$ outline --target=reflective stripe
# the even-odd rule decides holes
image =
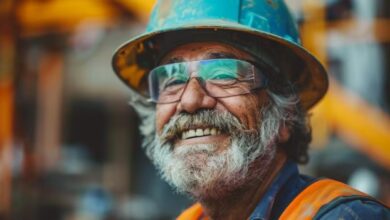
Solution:
[[[203,214],[203,210],[200,204],[198,203],[195,204],[181,213],[177,220],[200,220]],[[201,219],[204,220],[208,220],[208,217],[205,217]]]
[[[354,189],[347,185],[337,181],[329,179],[322,179],[316,182],[315,182],[302,191],[289,205],[285,210],[280,217],[280,220],[286,220],[295,219],[306,220],[313,219],[318,212],[320,208],[332,201],[340,197],[347,196],[358,196],[369,197],[369,196],[361,192]]]
[[[293,220],[297,219],[302,220],[309,220],[314,218],[320,209],[320,208],[334,200],[340,197],[351,196],[360,196],[368,198],[372,198],[367,195],[361,192],[356,190],[345,184],[334,180],[328,179],[320,179],[310,185],[301,192],[295,198],[288,206],[281,215],[279,219],[282,220]],[[183,212],[176,220],[208,220],[207,216],[202,218],[203,210],[200,204],[198,202]]]

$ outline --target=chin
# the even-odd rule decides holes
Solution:
[[[173,155],[170,159],[165,161],[164,166],[160,166],[161,171],[163,178],[179,192],[187,194],[197,199],[218,198],[230,193],[248,182],[248,164],[243,153],[234,145],[221,152],[216,150],[216,145],[197,145],[195,146],[185,146],[178,148],[173,151]]]

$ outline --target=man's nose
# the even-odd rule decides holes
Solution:
[[[215,98],[208,95],[204,88],[202,86],[200,81],[196,78],[192,78],[188,83],[181,97],[181,99],[178,104],[177,110],[180,112],[184,112],[193,113],[201,109],[210,109],[214,108],[217,102]]]

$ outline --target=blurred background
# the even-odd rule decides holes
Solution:
[[[0,219],[33,220],[135,219],[144,220],[172,219],[192,202],[176,194],[157,176],[156,172],[141,150],[138,128],[139,119],[132,108],[127,104],[130,94],[126,87],[116,77],[111,69],[110,61],[114,50],[123,42],[143,31],[155,0],[1,0],[0,5]],[[314,139],[310,151],[311,159],[309,165],[301,167],[303,172],[310,175],[331,177],[349,184],[373,196],[390,205],[390,21],[390,0],[286,0],[300,26],[303,44],[327,66],[331,80],[331,87],[326,97],[312,111],[312,119]]]

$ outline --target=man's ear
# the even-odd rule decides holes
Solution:
[[[288,141],[290,137],[290,132],[288,126],[285,124],[281,124],[283,125],[279,128],[279,132],[278,139],[279,143],[284,143]]]

